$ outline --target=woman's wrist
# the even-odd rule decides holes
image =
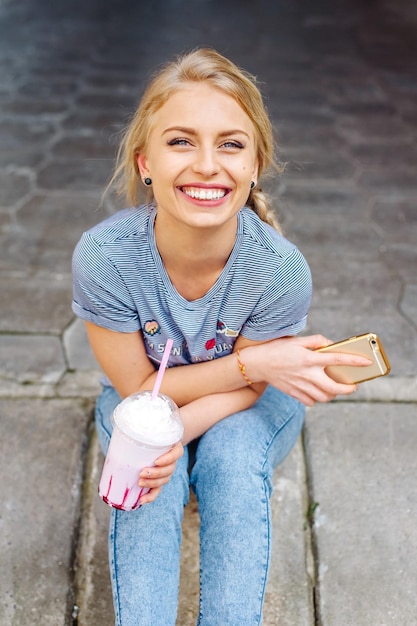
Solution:
[[[240,349],[236,352],[238,369],[239,369],[241,377],[247,385],[252,385],[256,383],[264,382],[264,381],[260,374],[260,363],[257,364],[257,356],[262,346],[258,345],[256,346],[249,346]]]
[[[236,353],[238,366],[242,377],[247,385],[251,385],[254,383],[249,378],[246,373],[246,367],[242,360],[241,359],[240,350],[238,349]]]

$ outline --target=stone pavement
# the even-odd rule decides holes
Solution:
[[[275,475],[273,563],[263,622],[268,626],[411,626],[417,624],[417,500],[415,496],[417,376],[417,4],[405,0],[364,2],[330,1],[165,0],[144,3],[110,0],[65,0],[55,3],[42,0],[0,0],[0,381],[2,508],[0,519],[0,623],[5,626],[110,626],[113,622],[107,567],[106,532],[108,509],[95,494],[102,461],[92,427],[92,412],[100,374],[90,353],[82,327],[71,312],[70,254],[82,231],[116,210],[111,198],[99,209],[101,192],[110,173],[120,131],[153,67],[174,54],[198,45],[212,45],[258,76],[277,127],[286,174],[267,183],[268,189],[278,197],[286,233],[299,245],[311,264],[316,289],[307,332],[322,332],[336,339],[371,330],[380,333],[392,363],[392,375],[364,385],[354,398],[309,409],[303,438]],[[179,626],[194,625],[198,596],[198,514],[194,499],[186,510]]]

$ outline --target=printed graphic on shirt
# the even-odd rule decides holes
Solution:
[[[180,350],[180,355],[182,352],[182,354],[188,362],[192,362],[192,356],[188,348],[188,346],[186,340],[184,339],[182,346]]]
[[[148,335],[150,336],[154,336],[155,334],[160,333],[160,327],[159,323],[155,320],[150,320],[146,321],[143,327],[144,332]]]
[[[216,344],[216,342],[215,338],[212,338],[208,340],[205,345],[206,350],[210,350],[214,348]]]
[[[219,334],[224,334],[225,336],[232,337],[236,337],[239,335],[240,329],[238,330],[234,330],[230,328],[223,322],[219,320],[218,319],[216,332]]]

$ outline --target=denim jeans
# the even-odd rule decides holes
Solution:
[[[262,610],[270,560],[271,530],[270,500],[273,470],[289,453],[299,436],[303,423],[304,409],[297,401],[270,386],[253,407],[224,419],[208,430],[198,441],[192,466],[189,467],[190,450],[186,446],[184,456],[178,461],[171,479],[154,502],[129,513],[112,509],[109,536],[109,560],[117,626],[175,626],[178,600],[181,529],[184,507],[188,501],[190,484],[199,502],[200,528],[200,608],[197,624],[201,626],[254,626],[262,623]],[[105,387],[97,402],[96,425],[103,452],[107,450],[111,432],[111,413],[120,399],[112,387]]]

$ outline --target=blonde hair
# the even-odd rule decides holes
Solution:
[[[178,57],[164,66],[156,73],[145,91],[138,107],[124,133],[118,153],[115,170],[107,189],[114,185],[120,195],[124,195],[128,202],[137,205],[141,189],[137,158],[138,154],[145,153],[152,127],[153,116],[165,103],[169,97],[187,83],[204,81],[234,98],[252,121],[255,131],[259,177],[271,167],[279,171],[279,167],[274,161],[274,140],[272,126],[259,89],[256,84],[256,78],[214,50],[207,48],[201,48]],[[246,204],[252,208],[262,220],[280,231],[278,221],[270,207],[266,196],[257,185],[251,190]],[[152,200],[152,191],[148,188],[148,200]]]

